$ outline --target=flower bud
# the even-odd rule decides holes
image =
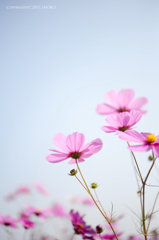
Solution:
[[[102,226],[101,225],[97,225],[96,228],[96,232],[100,234],[101,233],[103,232]]]
[[[92,189],[94,189],[98,187],[97,183],[92,183],[91,186]]]
[[[74,169],[71,170],[69,175],[71,176],[75,176],[76,175],[78,171]]]
[[[153,156],[150,155],[148,158],[151,162],[153,160]]]

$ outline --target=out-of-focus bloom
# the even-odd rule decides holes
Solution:
[[[73,164],[77,162],[75,160],[76,158],[78,162],[82,162],[85,161],[84,158],[87,158],[96,153],[100,151],[103,145],[102,141],[99,138],[92,141],[91,142],[84,145],[85,139],[85,138],[84,134],[76,132],[72,134],[67,136],[67,137],[63,134],[61,133],[57,134],[53,139],[53,143],[63,151],[63,152],[58,151],[54,149],[49,149],[54,152],[56,152],[52,154],[47,156],[46,159],[48,161],[52,163],[55,163],[60,162],[69,158],[73,158],[69,161],[69,164]]]
[[[101,235],[101,238],[104,239],[115,239],[116,238],[114,234],[104,234],[106,235]],[[117,236],[118,237],[122,234],[120,233],[116,234]]]
[[[61,204],[57,203],[55,204],[54,205],[51,210],[52,210],[52,215],[58,217],[64,217],[69,218],[69,214],[64,208]]]
[[[17,228],[17,223],[18,221],[14,219],[10,216],[4,216],[0,215],[0,224],[6,226],[8,226],[12,228]]]
[[[33,228],[35,225],[33,222],[28,219],[23,218],[21,219],[20,220],[20,221],[25,229]]]
[[[114,90],[111,91],[105,94],[105,98],[108,103],[109,104],[104,103],[98,104],[97,108],[97,112],[100,114],[108,115],[111,114],[123,112],[129,112],[134,109],[136,110],[141,110],[141,111],[142,113],[146,113],[147,111],[141,109],[141,107],[145,105],[148,101],[145,97],[141,97],[134,100],[133,99],[135,95],[135,94],[134,90],[130,89],[123,89],[125,90],[121,90],[119,93]]]
[[[48,193],[46,189],[44,188],[45,187],[40,184],[38,182],[36,185],[35,183],[35,187],[41,194],[46,195],[48,195]]]
[[[7,196],[6,197],[5,199],[8,201],[10,201],[16,198],[17,196],[25,194],[30,194],[30,189],[29,188],[24,186],[25,187],[21,187],[19,188],[15,191],[11,193]]]
[[[120,132],[119,135],[120,139],[127,141],[133,142],[142,143],[142,144],[134,146],[129,146],[128,149],[130,149],[132,151],[139,151],[143,152],[148,151],[152,149],[152,150],[156,157],[159,157],[159,135],[157,136],[148,132],[144,132],[138,133],[137,131],[131,130],[132,131]]]
[[[38,217],[45,219],[47,218],[45,217],[52,216],[52,212],[51,209],[47,208],[49,209],[38,209],[38,208],[27,205],[26,208],[26,210],[21,213],[20,216],[21,219],[27,219],[32,215],[34,214],[35,215]]]
[[[131,237],[130,236],[128,240],[142,240],[140,237],[132,236]]]
[[[92,199],[88,197],[74,196],[68,196],[69,200],[75,203],[81,203],[81,204],[94,206],[95,204]]]
[[[71,210],[70,213],[72,223],[74,228],[75,234],[77,234],[82,235],[83,239],[89,239],[94,240],[93,235],[93,234],[97,233],[91,228],[91,226],[86,225],[86,224],[83,219],[84,216],[80,216],[78,212],[73,212],[75,211]]]
[[[106,119],[106,122],[112,126],[103,126],[101,129],[105,132],[109,133],[114,132],[118,133],[118,131],[122,131],[123,132],[128,130],[130,131],[135,124],[141,120],[142,115],[141,111],[137,110],[133,110],[130,112],[124,112],[117,114],[113,114],[109,115]]]

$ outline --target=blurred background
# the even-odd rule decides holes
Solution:
[[[137,195],[138,190],[131,159],[126,143],[113,134],[106,134],[100,128],[106,124],[105,120],[106,116],[97,114],[96,109],[98,103],[105,102],[104,94],[114,89],[118,91],[129,88],[134,90],[137,98],[143,96],[148,98],[149,102],[144,108],[148,111],[137,125],[137,131],[149,131],[158,135],[159,131],[158,125],[159,113],[158,103],[159,97],[159,2],[155,0],[136,0],[132,1],[120,0],[84,0],[76,1],[70,0],[66,1],[48,0],[2,0],[0,4],[1,32],[1,80],[0,95],[1,115],[0,122],[1,130],[0,141],[1,149],[0,153],[1,157],[0,180],[1,184],[0,197],[0,213],[6,215],[10,214],[14,216],[18,208],[14,203],[6,203],[3,198],[19,186],[28,185],[38,182],[43,183],[50,192],[50,197],[36,202],[39,207],[46,207],[50,202],[57,201],[65,205],[70,210],[72,206],[68,200],[68,195],[88,196],[75,178],[69,177],[67,173],[76,166],[69,165],[67,160],[57,164],[52,164],[46,161],[46,156],[51,153],[48,149],[53,148],[57,149],[52,142],[53,137],[60,132],[67,135],[77,131],[85,134],[87,143],[100,137],[104,144],[101,151],[80,164],[82,172],[88,183],[96,182],[100,185],[97,191],[100,199],[105,209],[110,212],[112,202],[117,216],[124,214],[124,218],[120,222],[119,230],[125,232],[125,236],[135,233],[135,225],[132,219],[133,214],[127,207],[133,208],[136,212],[140,211],[139,199]],[[99,223],[103,224],[104,220],[97,209],[90,210],[86,208],[80,213],[87,213],[86,220],[95,227]],[[137,153],[137,157],[141,171],[145,176],[151,164],[148,160],[149,153]],[[158,187],[147,187],[146,194],[146,211],[151,209],[157,193]],[[159,172],[154,168],[147,184],[159,185]],[[156,227],[158,217],[154,215],[152,227]],[[23,9],[16,9],[15,6],[23,6]],[[26,198],[20,201],[26,202],[31,201]],[[159,207],[159,202],[155,208]]]

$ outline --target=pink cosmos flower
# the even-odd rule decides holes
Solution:
[[[26,210],[22,212],[20,216],[22,220],[23,219],[27,219],[32,215],[34,214],[35,215],[38,217],[45,219],[46,219],[47,216],[52,216],[52,211],[49,209],[38,209],[38,208],[27,205],[26,208]]]
[[[8,226],[13,228],[17,228],[17,223],[18,221],[14,219],[10,216],[4,216],[0,215],[0,224],[6,226]]]
[[[25,229],[33,228],[35,225],[33,222],[28,219],[22,218],[20,221]]]
[[[67,217],[68,219],[69,215],[67,211],[66,213],[66,211],[61,204],[57,203],[55,204],[54,205],[52,209],[52,212],[53,216],[62,217]]]
[[[44,195],[48,195],[48,192],[47,191],[41,184],[37,183],[36,185],[35,183],[35,188],[41,193]]]
[[[30,189],[28,187],[22,186],[24,187],[20,187],[15,191],[11,193],[7,196],[6,195],[6,200],[9,201],[13,200],[14,199],[18,196],[24,194],[30,194]]]
[[[87,158],[96,153],[100,151],[103,145],[102,141],[99,138],[92,141],[91,142],[84,145],[85,139],[85,138],[84,134],[76,132],[72,133],[74,134],[68,135],[67,138],[64,134],[60,133],[56,135],[53,139],[53,143],[63,151],[63,152],[55,150],[56,149],[49,149],[54,152],[56,152],[52,154],[47,156],[46,159],[48,161],[52,163],[55,163],[60,162],[69,158],[73,158],[69,161],[69,164],[73,164],[77,162],[75,160],[76,158],[78,162],[82,162],[85,161],[84,158]]]
[[[100,114],[104,114],[107,115],[122,112],[129,112],[134,109],[138,110],[148,102],[148,101],[145,97],[141,97],[135,100],[133,100],[135,94],[134,90],[130,89],[123,89],[125,90],[121,90],[119,93],[114,90],[111,91],[105,94],[105,98],[108,103],[109,104],[105,103],[98,104],[97,108],[97,112]],[[140,112],[145,113],[148,111],[143,110]]]
[[[75,211],[71,210],[70,213],[72,223],[74,228],[75,234],[79,234],[82,235],[83,239],[89,239],[94,240],[93,236],[92,235],[96,233],[91,227],[91,226],[86,225],[86,224],[83,219],[83,216],[79,216],[81,215],[77,212],[73,212]]]
[[[96,206],[95,205],[95,204],[92,199],[91,199],[87,197],[83,197],[77,196],[79,197],[75,196],[70,196],[68,197],[71,202],[80,203],[86,205]]]
[[[113,114],[109,115],[106,119],[106,122],[112,126],[104,126],[101,128],[104,132],[111,133],[109,132],[114,132],[118,133],[118,131],[120,131],[125,132],[123,131],[131,130],[134,125],[138,122],[139,122],[142,116],[142,115],[141,111],[137,110],[133,110],[130,112],[124,112],[117,114]]]
[[[156,157],[159,157],[159,135],[157,136],[156,136],[153,134],[148,132],[144,132],[138,133],[137,131],[133,130],[130,131],[122,132],[119,133],[119,138],[123,140],[133,142],[142,143],[142,144],[134,146],[129,146],[128,149],[130,149],[132,151],[139,151],[143,152],[148,151],[152,149],[152,150]]]

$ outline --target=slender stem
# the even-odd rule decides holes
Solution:
[[[141,212],[142,212],[142,197],[141,196],[142,196],[141,188],[138,181],[136,170],[133,160],[132,160],[133,169],[134,169],[135,177],[136,177],[137,185],[138,185],[138,192],[140,194],[140,206],[141,206]],[[132,158],[131,158],[132,159]]]
[[[143,205],[142,214],[143,228],[144,232],[145,240],[147,240],[147,234],[145,224],[145,183],[143,183]]]
[[[117,240],[118,240],[118,238],[112,226],[110,221],[109,220],[107,216],[105,216],[105,215],[100,208],[94,198],[90,191],[86,182],[82,174],[78,164],[77,159],[75,159],[76,161],[77,166],[78,170],[80,173],[83,180],[88,191],[87,190],[88,193],[91,197],[98,209],[106,220],[110,226]]]
[[[76,178],[85,189],[88,193],[89,193],[85,186],[83,184],[78,178],[75,174],[75,176]]]
[[[158,192],[156,197],[155,200],[152,210],[151,214],[150,215],[149,222],[147,228],[147,232],[148,232],[151,220],[154,209],[157,201],[158,195],[159,197],[159,192]]]
[[[155,163],[154,153],[153,156],[153,162],[151,166],[145,179],[144,182],[146,185],[146,182],[153,167]]]
[[[72,235],[70,240],[73,240],[75,234],[73,232],[73,235]]]
[[[82,178],[88,191],[89,194],[90,192],[90,191],[86,182],[82,174],[78,164],[77,159],[74,160],[76,160],[76,164]]]
[[[95,194],[100,205],[106,217],[108,218],[106,213],[100,201],[99,200],[98,196],[95,189],[94,190]]]
[[[101,233],[100,235],[99,233],[100,239],[102,239]]]
[[[137,161],[133,152],[131,151],[133,157],[138,170],[142,183],[143,183],[143,179],[138,165],[137,162]],[[130,146],[129,142],[127,142],[128,146]]]

